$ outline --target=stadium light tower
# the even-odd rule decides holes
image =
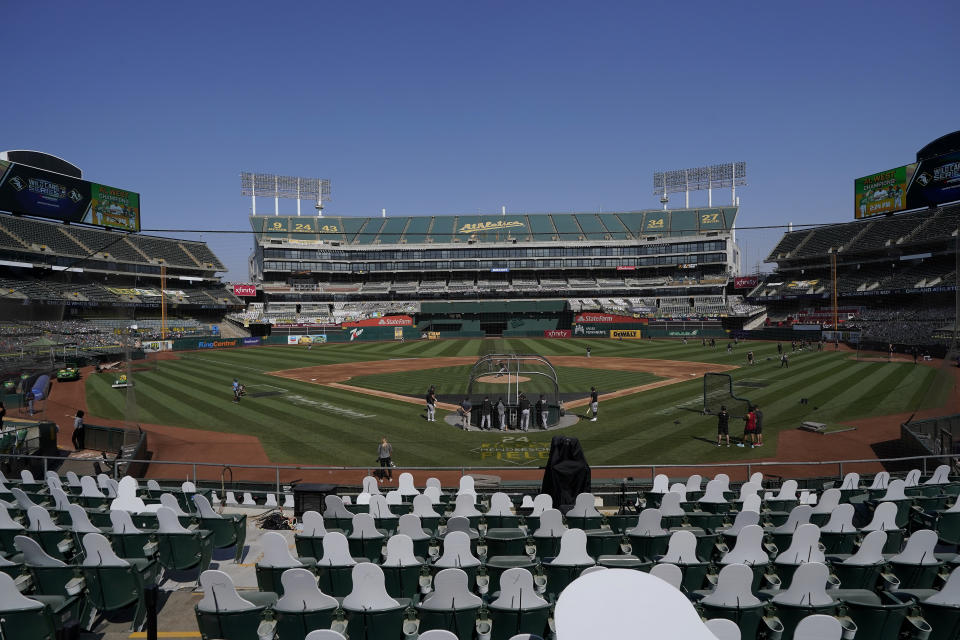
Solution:
[[[708,206],[712,206],[712,192],[714,188],[731,188],[732,205],[737,205],[736,186],[746,186],[746,162],[735,162],[687,169],[658,172],[653,173],[653,195],[660,196],[660,201],[666,211],[670,193],[678,193],[683,192],[685,196],[685,208],[689,208],[690,191],[704,190],[708,191]]]
[[[256,216],[256,197],[273,197],[275,202],[275,215],[279,215],[279,198],[297,199],[297,215],[301,216],[301,200],[313,202],[318,216],[322,217],[323,204],[330,200],[330,180],[317,178],[307,178],[258,173],[241,172],[241,195],[252,197],[252,214]]]

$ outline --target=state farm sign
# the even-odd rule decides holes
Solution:
[[[233,284],[233,295],[240,297],[254,297],[257,295],[256,286],[252,284]]]
[[[572,330],[544,330],[544,338],[570,338],[572,335]]]
[[[613,314],[597,313],[582,313],[575,316],[574,321],[576,323],[645,323],[647,318],[640,318]]]
[[[371,318],[353,322],[345,322],[340,326],[347,327],[394,326],[395,327],[410,326],[414,325],[412,316],[401,315],[399,316],[385,316],[377,318]]]

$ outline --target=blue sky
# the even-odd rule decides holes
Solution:
[[[0,101],[0,148],[46,150],[80,165],[89,179],[141,192],[143,229],[248,229],[249,200],[239,195],[239,172],[246,170],[331,178],[334,191],[327,215],[417,215],[488,212],[628,210],[659,207],[651,191],[654,170],[747,160],[749,185],[741,195],[740,226],[852,220],[853,178],[910,162],[921,145],[960,127],[959,2],[935,0],[913,6],[900,2],[709,3],[516,2],[95,3],[14,3],[3,8],[4,94]],[[207,233],[202,236],[229,265],[229,279],[245,280],[250,238]],[[780,231],[741,231],[749,263],[768,252]],[[294,214],[295,201],[287,201],[280,211]]]

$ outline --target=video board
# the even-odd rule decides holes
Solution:
[[[912,209],[923,208],[960,200],[960,152],[951,152],[932,158],[861,178],[855,179],[855,218],[860,219]]]
[[[0,160],[0,209],[14,213],[131,231],[140,231],[140,195],[137,193],[7,161]]]

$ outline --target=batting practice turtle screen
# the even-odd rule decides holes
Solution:
[[[131,231],[140,231],[140,197],[138,193],[86,181],[61,174],[0,160],[0,209],[15,213],[73,222],[78,222]]]

